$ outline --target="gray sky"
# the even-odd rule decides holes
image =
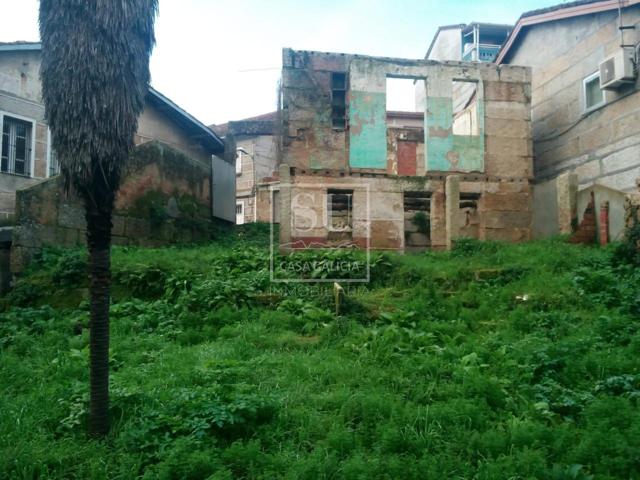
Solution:
[[[206,124],[237,120],[275,110],[277,81],[280,74],[282,47],[411,58],[422,58],[438,26],[475,21],[497,23],[514,23],[522,12],[557,4],[560,0],[317,0],[160,0],[160,11],[156,26],[157,43],[151,62],[153,86]],[[38,40],[37,0],[0,0],[2,19],[0,41]]]

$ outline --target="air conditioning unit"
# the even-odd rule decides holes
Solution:
[[[633,53],[621,49],[614,55],[608,58],[599,65],[600,77],[600,89],[612,90],[618,88],[623,84],[635,82],[636,74],[634,68]]]

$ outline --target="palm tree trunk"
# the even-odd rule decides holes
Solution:
[[[87,241],[89,253],[90,291],[90,405],[89,434],[94,437],[104,437],[110,429],[109,407],[109,322],[110,290],[111,279],[110,274],[110,256],[112,215],[114,195],[108,191],[103,175],[94,180],[93,188],[84,195],[85,199],[87,227]]]

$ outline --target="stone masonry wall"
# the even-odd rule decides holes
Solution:
[[[155,246],[181,242],[191,242],[208,237],[211,219],[210,172],[205,166],[159,142],[150,142],[135,148],[116,199],[112,232],[114,244]],[[17,207],[16,218],[18,225],[14,228],[11,261],[11,269],[14,274],[20,273],[33,255],[44,246],[59,246],[66,247],[84,244],[86,227],[82,202],[71,192],[67,194],[64,190],[61,176],[57,176],[17,192]]]
[[[283,229],[288,237],[281,239],[282,243],[297,248],[305,248],[313,244],[329,246],[328,208],[327,194],[330,189],[353,190],[354,194],[352,207],[353,227],[350,239],[353,245],[382,250],[405,250],[405,215],[403,201],[406,192],[429,192],[431,196],[429,217],[431,226],[430,243],[433,249],[443,249],[447,247],[446,229],[448,224],[457,225],[454,231],[464,230],[466,209],[462,207],[448,216],[445,203],[445,181],[454,176],[430,175],[415,178],[367,174],[339,177],[324,172],[294,171],[288,192],[280,197],[285,201],[290,198],[290,233]],[[478,175],[459,175],[459,192],[450,202],[459,205],[461,196],[468,194],[477,194],[479,198],[477,211],[478,223],[477,228],[466,230],[479,239],[515,242],[529,240],[531,233],[531,214],[532,192],[530,183],[525,180],[510,180]],[[279,188],[287,189],[287,183]]]
[[[434,248],[447,248],[459,235],[470,235],[489,240],[522,241],[532,238],[532,149],[530,111],[530,68],[487,64],[385,58],[284,49],[283,54],[282,113],[282,167],[288,168],[289,185],[281,185],[281,242],[287,247],[313,243],[321,244],[334,236],[321,221],[308,228],[303,217],[326,220],[326,195],[330,189],[350,189],[349,184],[366,185],[368,189],[368,204],[357,187],[353,193],[353,227],[349,238],[355,245],[384,249],[404,249],[404,192],[425,192],[430,199],[430,245]],[[422,130],[417,132],[399,130],[387,120],[385,85],[387,77],[413,78],[427,83],[427,98]],[[460,81],[475,82],[475,112],[478,127],[477,134],[459,135],[453,129],[453,84]],[[332,124],[332,75],[336,72],[345,74],[347,79],[347,126],[343,129]],[[460,178],[450,184],[456,188],[445,188],[447,176]],[[469,208],[469,198],[477,199],[477,207]],[[466,200],[463,209],[458,208],[462,197]],[[422,139],[412,137],[417,134],[423,135]]]
[[[511,64],[532,66],[532,123],[535,158],[535,174],[538,181],[553,179],[565,171],[577,174],[579,190],[598,184],[625,192],[633,192],[635,178],[640,176],[640,79],[617,90],[604,91],[605,104],[589,112],[585,107],[583,80],[598,71],[599,64],[610,56],[620,51],[621,36],[617,9],[609,11],[531,26],[507,61]],[[623,9],[623,25],[636,28],[624,30],[624,43],[633,45],[640,41],[640,4]]]

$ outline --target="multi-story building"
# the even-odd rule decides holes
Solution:
[[[284,49],[283,56],[281,121],[279,131],[281,146],[280,178],[281,220],[281,248],[346,244],[383,249],[403,250],[418,247],[446,248],[458,236],[515,241],[528,240],[531,234],[531,200],[532,154],[530,124],[530,73],[529,68],[449,61],[414,60]],[[426,96],[422,111],[399,114],[387,111],[387,87],[394,78],[410,79],[423,86]]]
[[[594,192],[596,209],[609,201],[610,236],[616,238],[624,232],[623,209],[624,194],[636,190],[636,180],[640,175],[640,83],[637,68],[640,57],[640,0],[581,0],[523,13],[495,61],[502,65],[525,65],[532,68],[532,119],[534,150],[535,197],[534,234],[540,236],[571,231],[576,219],[581,217]]]

